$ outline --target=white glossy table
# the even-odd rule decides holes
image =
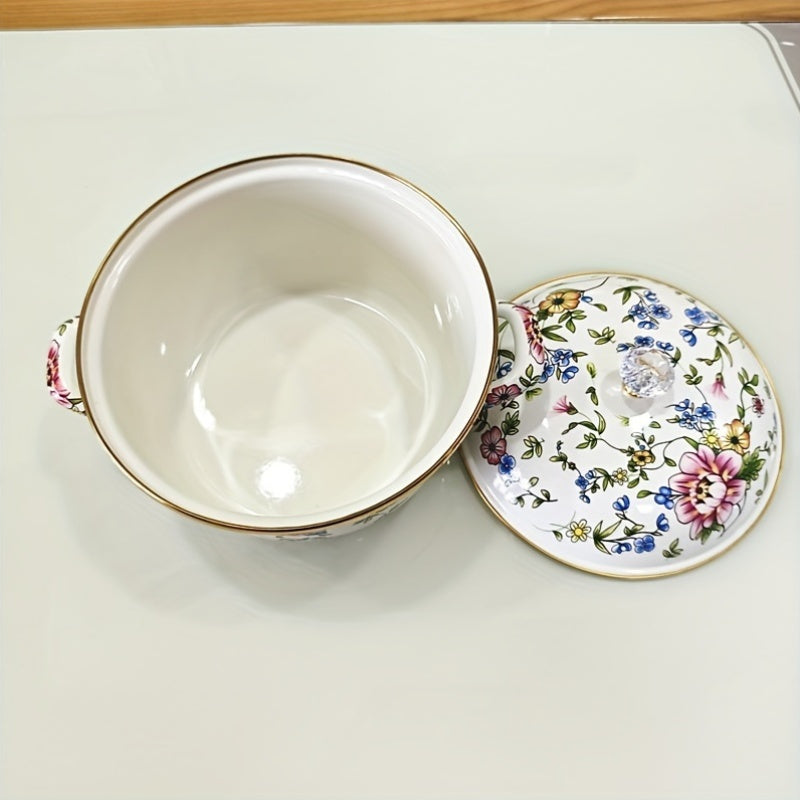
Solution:
[[[800,552],[796,400],[800,393],[800,223],[800,109],[762,32],[745,26],[440,25],[352,27],[269,27],[0,34],[0,368],[1,797],[11,800],[347,798],[790,798],[800,793]],[[200,527],[157,506],[119,475],[81,417],[60,412],[44,392],[44,357],[51,328],[76,311],[98,261],[125,225],[157,196],[200,171],[247,156],[284,151],[318,151],[356,157],[395,171],[431,192],[462,222],[482,252],[501,298],[562,272],[603,268],[651,274],[693,290],[737,323],[770,368],[783,404],[788,441],[781,485],[761,524],[729,553],[696,571],[670,579],[631,583],[586,575],[552,562],[515,538],[480,504],[457,459],[433,478],[405,508],[359,535],[304,544],[272,543]]]

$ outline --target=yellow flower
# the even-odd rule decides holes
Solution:
[[[574,290],[551,292],[544,300],[539,303],[538,309],[552,315],[556,314],[562,311],[575,309],[579,304],[582,292]]]
[[[714,450],[718,450],[721,449],[721,443],[719,433],[712,429],[704,432],[701,438],[702,443]]]
[[[732,450],[741,455],[750,447],[750,435],[744,424],[741,420],[735,419],[729,424],[723,425],[722,433],[720,439],[722,450]]]
[[[572,542],[586,541],[590,528],[589,523],[584,519],[577,522],[574,521],[570,523],[569,528],[570,529],[568,534]]]
[[[625,483],[628,479],[628,472],[622,468],[618,468],[611,473],[611,477],[620,485]]]
[[[655,457],[651,450],[646,449],[635,450],[631,457],[631,461],[635,467],[643,467],[655,461]]]

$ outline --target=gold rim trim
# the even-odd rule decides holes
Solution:
[[[97,286],[110,260],[123,240],[154,211],[166,201],[196,183],[218,174],[253,164],[294,159],[315,159],[356,166],[386,177],[410,189],[428,202],[445,217],[470,248],[480,268],[488,295],[491,316],[496,317],[496,301],[491,281],[483,258],[472,240],[461,225],[449,211],[427,192],[397,174],[365,162],[345,157],[314,153],[282,153],[245,159],[223,165],[191,178],[160,197],[137,216],[122,232],[107,251],[89,284],[80,311],[76,341],[76,372],[80,394],[84,402],[85,414],[98,438],[114,462],[137,487],[166,507],[198,521],[240,532],[267,535],[305,534],[356,523],[361,519],[382,511],[396,502],[406,498],[455,454],[470,431],[481,409],[493,377],[494,359],[498,344],[497,326],[493,325],[493,338],[486,378],[477,403],[468,420],[453,442],[431,467],[407,485],[385,499],[350,514],[302,526],[266,526],[238,524],[197,513],[178,504],[161,495],[131,471],[106,439],[95,418],[84,380],[82,357],[83,336],[88,317],[88,307]]]
[[[477,493],[494,516],[519,539],[556,562],[592,575],[623,580],[646,580],[671,577],[691,571],[716,559],[728,552],[748,534],[762,517],[773,500],[782,474],[784,455],[784,422],[778,395],[772,377],[756,351],[735,325],[729,325],[739,336],[740,340],[750,352],[760,367],[773,395],[778,425],[780,450],[777,471],[772,481],[769,493],[758,511],[738,536],[727,541],[721,549],[710,551],[709,555],[698,561],[667,571],[642,574],[626,574],[618,572],[609,572],[576,563],[554,554],[533,541],[506,519],[490,500],[477,480],[462,449],[461,456],[467,474]],[[549,286],[562,284],[571,280],[593,276],[628,277],[638,280],[654,282],[668,287],[712,308],[695,294],[662,279],[631,272],[608,272],[600,270],[590,270],[564,274],[539,283],[516,295],[510,302],[519,302],[524,298]]]

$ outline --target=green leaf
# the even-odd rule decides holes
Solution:
[[[597,549],[608,555],[612,554],[610,552],[602,540],[594,539],[594,544]]]
[[[739,335],[735,331],[730,334],[728,341],[729,345],[739,340]]]
[[[534,452],[533,449],[528,449],[521,455],[521,459],[526,460],[530,459],[534,456]]]
[[[665,465],[672,467],[676,467],[677,466],[677,462],[673,459],[665,456],[664,461]]]
[[[760,375],[754,374],[751,379],[750,383],[752,384],[750,385],[756,386],[759,384],[759,380],[760,380],[759,376]]]
[[[525,376],[529,379],[533,379],[534,375],[533,365],[529,364],[526,368],[525,372]]]
[[[606,422],[603,416],[599,411],[594,412],[598,418],[597,434],[602,434],[606,429]]]
[[[593,535],[594,541],[608,539],[617,529],[621,524],[622,520],[618,520],[600,531],[596,530],[601,526],[597,526]]]
[[[607,306],[605,304],[601,303],[593,303],[594,307],[604,312],[608,311],[607,310]]]
[[[532,476],[529,480],[529,487],[533,487],[537,485],[539,481],[539,477],[535,476]]]
[[[576,327],[574,322],[570,317],[565,324],[566,329],[573,333],[576,331]]]
[[[649,427],[652,428],[661,428],[661,424],[658,421],[654,420],[649,423]]]
[[[684,440],[695,450],[699,449],[699,442],[687,436],[683,436]]]
[[[683,553],[683,549],[679,547],[679,538],[675,538],[670,544],[668,548],[662,551],[662,555],[666,558],[674,558]]]
[[[744,407],[741,405],[737,405],[737,416],[740,420],[744,417],[745,411]]]
[[[599,331],[590,328],[587,331],[591,338],[596,339],[600,337],[601,335]]]
[[[512,436],[519,432],[519,411],[507,412],[501,423],[501,428],[504,436]]]
[[[526,400],[530,400],[535,397],[541,394],[544,389],[540,386],[536,386],[536,387],[529,389],[525,392],[525,396]]]
[[[712,528],[706,528],[701,531],[700,536],[700,540],[701,544],[705,544],[710,537],[712,533]]]
[[[613,294],[622,294],[621,304],[625,305],[629,302],[632,292],[629,287],[621,287],[615,290],[614,290]]]
[[[639,483],[640,482],[638,477],[632,479],[628,481],[627,486],[627,488],[632,489],[636,487]]]
[[[508,360],[514,360],[515,356],[514,352],[504,349],[500,349],[496,352],[498,352],[498,356],[504,358]]]
[[[563,538],[563,534],[562,532],[557,530],[553,530],[552,532],[557,541],[561,542]]]
[[[737,477],[748,482],[754,481],[758,476],[765,462],[759,455],[757,451],[745,454],[742,462],[742,466]]]
[[[551,500],[551,495],[548,489],[542,489],[541,492],[542,497],[547,501]]]
[[[637,492],[637,498],[643,498],[649,496],[654,493],[649,490],[644,489]]]
[[[593,378],[595,378],[597,374],[596,365],[592,362],[588,362],[586,365],[587,373]]]
[[[733,359],[729,349],[724,343],[718,340],[717,343],[717,350],[722,352],[726,356],[728,360],[730,365],[733,366]],[[721,355],[720,360],[722,361]]]
[[[566,338],[556,332],[560,326],[556,325],[552,325],[541,329],[540,332],[542,336],[549,339],[554,341],[565,342],[567,341]]]

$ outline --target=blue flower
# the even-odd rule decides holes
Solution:
[[[682,401],[674,406],[677,411],[684,411],[690,409],[692,404],[688,398],[687,398]]]
[[[592,297],[586,294],[582,294],[580,300],[583,302],[590,303],[594,300],[593,299]]]
[[[650,552],[655,548],[655,541],[653,535],[648,534],[634,540],[634,549],[635,553]]]
[[[667,518],[664,513],[660,513],[656,521],[657,529],[661,532],[665,532],[669,530],[670,526]]]
[[[578,486],[581,490],[585,490],[589,485],[589,481],[585,477],[581,475],[575,481],[575,485]]]
[[[596,474],[594,470],[590,470],[585,473],[585,477],[590,480],[594,480],[596,476]]]
[[[686,341],[689,346],[695,346],[697,342],[697,338],[695,334],[691,331],[687,329],[680,329],[679,334],[680,332],[681,337]]]
[[[574,378],[578,371],[578,367],[574,365],[569,367],[562,371],[561,379],[563,383],[567,383],[573,378]]]
[[[516,459],[510,454],[506,453],[501,457],[498,468],[500,473],[506,475],[510,474],[514,469],[516,465]]]
[[[708,320],[707,314],[698,307],[694,306],[686,309],[684,312],[687,318],[695,325],[701,325]]]
[[[628,313],[630,316],[636,319],[645,319],[648,315],[647,308],[641,303],[637,303],[629,308]]]
[[[657,504],[662,505],[669,510],[673,508],[674,504],[672,490],[667,486],[660,486],[654,497],[654,499]]]
[[[674,349],[674,347],[671,343],[667,342],[657,341],[655,346],[666,352],[668,352]]]
[[[508,361],[498,367],[496,375],[498,379],[503,377],[507,375],[511,371],[512,367],[512,362]]]
[[[658,298],[656,293],[651,290],[647,290],[642,294],[647,302],[652,304],[658,302]]]
[[[637,327],[644,329],[650,330],[655,329],[658,327],[657,323],[649,319],[645,319],[638,322]]]
[[[612,546],[612,552],[616,554],[627,552],[631,550],[631,544],[627,542],[619,542]]]
[[[652,347],[654,343],[653,337],[649,336],[636,336],[634,339],[634,345],[637,347]]]
[[[697,419],[694,413],[685,409],[680,415],[678,421],[680,426],[686,428],[695,428]]]
[[[568,367],[573,357],[573,351],[569,349],[564,349],[560,348],[552,352],[553,361],[561,367]]]
[[[630,349],[632,345],[625,343],[618,343],[616,347],[616,352],[624,352]]]
[[[547,381],[555,372],[555,365],[551,362],[548,361],[544,366],[540,378],[540,382],[543,383]]]
[[[649,311],[651,315],[659,319],[671,319],[671,313],[670,309],[666,306],[659,303],[655,303],[649,307]]]
[[[590,504],[590,498],[584,493],[583,493],[579,495],[579,499],[583,502],[588,504],[589,502]]]
[[[715,413],[708,403],[704,403],[695,409],[695,412],[699,420],[706,422],[712,422],[715,418]]]
[[[630,505],[630,501],[627,495],[623,495],[615,501],[614,500],[613,507],[614,509],[620,512],[624,512],[628,509]]]

